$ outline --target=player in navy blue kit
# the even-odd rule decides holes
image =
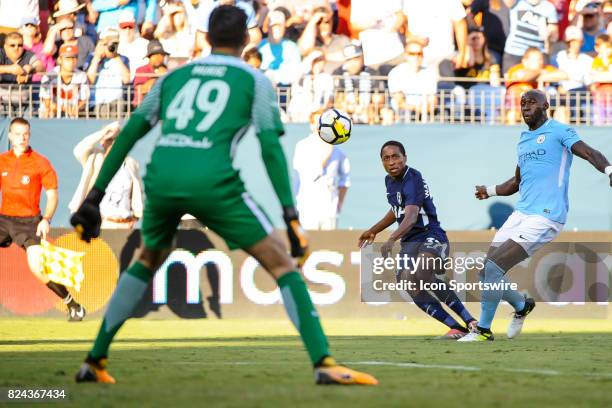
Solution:
[[[487,186],[476,186],[475,197],[481,200],[497,195],[509,196],[519,192],[520,197],[515,210],[496,234],[490,247],[481,280],[492,286],[498,282],[509,283],[505,275],[512,267],[529,257],[540,248],[557,237],[565,224],[569,207],[568,193],[570,169],[574,154],[590,163],[599,171],[607,175],[612,187],[612,167],[604,155],[581,141],[574,129],[547,117],[548,102],[545,93],[532,89],[521,96],[521,109],[523,118],[529,129],[522,132],[517,149],[517,165],[514,176],[502,184]],[[501,290],[497,284],[498,289],[482,290],[480,323],[467,335],[458,341],[467,342],[490,341],[494,339],[490,328],[498,305],[503,299],[514,307],[515,311],[507,332],[508,339],[520,335],[525,318],[535,307],[535,301],[509,288]]]
[[[381,220],[359,237],[359,247],[373,242],[377,234],[397,221],[398,227],[391,235],[388,241],[382,245],[381,250],[384,256],[388,255],[397,239],[401,241],[400,257],[406,255],[411,259],[441,258],[443,262],[423,262],[414,270],[399,270],[397,280],[405,280],[417,283],[416,289],[407,291],[421,310],[449,327],[449,331],[441,338],[450,339],[457,339],[462,337],[475,327],[476,322],[453,291],[447,288],[432,291],[436,297],[426,290],[420,290],[418,282],[443,282],[435,276],[444,273],[444,269],[438,270],[430,266],[434,264],[442,265],[449,254],[449,243],[445,231],[441,228],[430,191],[420,172],[407,166],[407,159],[404,146],[398,141],[388,141],[382,146],[380,154],[383,166],[388,174],[385,179],[387,199],[392,208]],[[441,300],[463,319],[466,326],[461,325],[442,307]]]

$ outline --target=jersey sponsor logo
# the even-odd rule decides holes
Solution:
[[[523,164],[523,163],[534,160],[539,160],[544,156],[546,155],[546,150],[541,148],[536,150],[519,155],[519,164]]]
[[[545,139],[546,138],[544,134],[543,134],[539,136],[538,137],[536,141],[537,144],[541,144],[544,143]]]
[[[30,182],[30,177],[26,175],[23,175],[21,179],[21,183],[24,185],[28,185]]]
[[[160,138],[157,143],[157,146],[176,147],[185,148],[208,149],[212,147],[213,143],[206,137],[200,141],[194,140],[190,137],[185,135],[179,134],[167,134]]]

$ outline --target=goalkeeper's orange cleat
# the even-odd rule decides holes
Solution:
[[[116,380],[110,375],[106,369],[107,363],[107,359],[104,358],[99,360],[96,362],[89,360],[85,361],[80,368],[75,377],[76,382],[95,382],[100,383],[115,384]]]
[[[315,368],[315,380],[317,385],[330,385],[334,384],[339,385],[378,385],[378,380],[374,377],[366,373],[350,369],[336,363],[334,359],[330,357],[326,357],[323,361],[321,365]]]

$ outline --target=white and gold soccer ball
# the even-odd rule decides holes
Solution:
[[[344,143],[349,140],[352,128],[352,121],[348,115],[344,112],[334,108],[332,108],[323,112],[319,118],[318,127],[318,132],[321,139],[327,143],[335,145]]]

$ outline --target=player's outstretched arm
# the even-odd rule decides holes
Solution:
[[[383,244],[381,248],[381,252],[385,257],[389,255],[395,242],[411,230],[418,218],[420,207],[416,205],[407,205],[405,208],[404,218],[398,227],[391,235],[387,241]]]
[[[612,167],[610,163],[606,157],[599,151],[591,147],[582,141],[578,141],[572,145],[571,149],[573,154],[574,154],[590,163],[599,171],[606,174],[610,179],[610,185],[612,188]]]
[[[374,241],[377,234],[383,231],[395,222],[395,217],[392,211],[390,209],[382,219],[369,229],[362,233],[359,238],[358,245],[361,248],[372,243]]]
[[[488,186],[480,185],[475,186],[476,190],[475,193],[475,197],[479,200],[484,200],[496,195],[501,196],[509,196],[514,194],[519,191],[519,187],[521,179],[520,173],[520,169],[517,165],[515,172],[515,176],[514,176],[505,182],[501,184]]]

